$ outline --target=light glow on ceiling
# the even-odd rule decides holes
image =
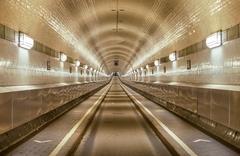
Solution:
[[[225,8],[229,5],[231,4],[231,0],[217,0],[215,1],[209,6],[210,10],[210,15],[212,16],[217,13],[221,11],[221,10]]]

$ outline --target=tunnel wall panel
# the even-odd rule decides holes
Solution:
[[[9,130],[19,126],[38,117],[63,105],[93,90],[102,86],[109,81],[100,81],[98,82],[94,82],[81,84],[69,85],[64,85],[60,87],[42,88],[18,91],[12,91],[5,93],[0,93],[0,134],[8,131]]]
[[[125,80],[123,81],[139,89],[149,93],[152,95],[165,101],[173,104],[189,111],[196,114],[204,117],[233,129],[240,131],[240,120],[238,119],[240,106],[239,108],[240,91],[236,90],[229,90],[209,88],[203,85],[204,86],[199,85],[198,87],[193,87],[181,85],[168,85],[163,83],[159,84],[155,83],[148,83],[133,81]],[[174,92],[172,91],[174,87]]]
[[[211,98],[211,91],[208,89],[198,89],[198,94],[197,92],[198,98],[198,114],[205,117],[210,119],[211,109],[211,102],[210,104]]]
[[[240,121],[239,117],[240,107],[240,92],[230,92],[230,112],[229,110],[230,114],[230,127],[235,128],[233,129],[238,129],[240,132]]]
[[[188,86],[178,85],[179,86],[174,85],[158,84],[139,82],[122,79],[123,83],[127,85],[144,96],[178,115],[212,135],[229,143],[235,147],[240,148],[240,128],[239,111],[240,109],[239,104],[240,94],[240,90],[228,90],[209,88],[205,86],[192,87]],[[172,87],[177,88],[179,94],[171,94]]]
[[[2,94],[0,94],[0,100],[1,98],[0,103],[0,133],[7,130],[8,128],[9,130],[12,126],[12,94],[4,93]]]
[[[229,126],[229,111],[230,107],[229,102],[229,91],[221,90],[211,90],[211,98],[210,103],[211,107],[210,112],[211,110],[210,119],[212,120],[227,126]],[[240,130],[239,128],[238,130]]]

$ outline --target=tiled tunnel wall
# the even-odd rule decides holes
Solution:
[[[240,143],[240,124],[239,115],[240,107],[239,103],[240,97],[240,55],[239,51],[240,47],[239,28],[239,24],[223,32],[223,45],[212,49],[205,47],[198,51],[194,50],[189,54],[178,57],[176,61],[171,61],[161,62],[159,66],[155,66],[152,62],[147,68],[143,65],[141,69],[135,70],[128,75],[124,75],[122,78],[123,82],[132,87],[155,102],[160,103],[165,107],[175,113],[215,135],[236,145],[239,147]],[[168,60],[168,56],[166,57],[160,58],[160,60]],[[183,52],[183,50],[177,51],[177,56]],[[190,47],[196,49],[193,47],[199,45],[195,44]],[[188,66],[189,60],[191,63],[191,67]],[[205,44],[205,39],[201,44]],[[184,49],[188,52],[188,48]]]
[[[61,83],[82,82],[86,81],[105,80],[109,78],[99,75],[90,71],[88,71],[88,75],[83,68],[77,68],[73,65],[67,62],[61,62],[56,58],[47,55],[34,50],[28,50],[18,47],[14,42],[10,42],[6,40],[0,39],[1,54],[0,63],[0,76],[1,74],[0,82],[0,86],[17,85],[25,85],[42,84]],[[49,61],[51,66],[51,70],[47,70],[47,62]],[[71,67],[71,72],[70,70]]]
[[[177,82],[190,83],[209,84],[240,85],[240,55],[239,51],[240,47],[240,40],[238,37],[237,39],[231,40],[224,42],[222,46],[215,48],[211,49],[207,48],[199,51],[195,51],[191,54],[178,58],[177,61],[161,63],[159,67],[153,66],[149,67],[149,69],[144,68],[144,71],[139,70],[139,73],[136,73],[128,77],[134,80],[149,82],[154,82],[158,81],[163,82]],[[191,60],[191,69],[187,69],[187,62]]]
[[[58,55],[60,51],[50,49],[46,46],[34,41],[34,47],[29,50],[18,47],[18,32],[0,24],[0,76],[0,135],[4,136],[20,127],[24,127],[28,123],[35,122],[35,120],[40,123],[32,123],[36,125],[46,121],[44,116],[54,117],[57,113],[64,112],[64,109],[72,107],[74,104],[71,103],[72,100],[79,100],[79,98],[84,99],[85,95],[89,95],[106,84],[107,84],[110,78],[95,70],[85,69],[82,64],[80,67],[76,67],[72,58],[68,57],[67,62],[61,62]]]
[[[148,65],[142,65],[140,69],[136,69],[122,77],[122,81],[143,95],[178,115],[184,118],[190,122],[218,137],[239,148],[240,146],[240,125],[239,114],[240,108],[239,104],[240,94],[240,55],[239,51],[240,47],[240,26],[238,24],[225,30],[221,30],[221,38],[223,43],[221,46],[213,48],[208,48],[206,45],[206,39],[177,51],[176,52],[177,59],[174,61],[170,61],[169,56],[157,58],[160,60],[160,65],[155,65],[152,59]]]

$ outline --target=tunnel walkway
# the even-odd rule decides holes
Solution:
[[[119,155],[126,156],[124,155],[139,156],[154,156],[161,155],[166,156],[170,154],[151,129],[143,118],[134,108],[134,106],[126,94],[120,86],[119,83],[115,80],[102,105],[101,109],[96,116],[96,117],[84,138],[82,139],[84,140],[79,146],[76,155],[102,156],[103,155]]]
[[[225,156],[239,155],[239,154],[198,130],[178,117],[174,115],[125,86],[117,78],[113,78],[112,82],[94,95],[49,125],[41,131],[10,151],[7,155],[25,155],[33,155],[37,156],[44,155],[72,155],[95,156],[120,156],[133,155],[141,156],[174,155],[173,151],[166,144],[166,140],[162,141],[163,138],[159,137],[153,127],[139,111],[136,106],[136,101],[151,112],[157,120],[166,126],[169,131],[177,136],[175,140],[179,139],[184,144],[183,149],[188,149],[193,153],[187,155],[217,155]],[[176,143],[168,142],[167,144],[174,144]]]

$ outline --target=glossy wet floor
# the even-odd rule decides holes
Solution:
[[[90,127],[86,133],[84,137],[76,151],[75,155],[92,156],[136,156],[164,156],[171,155],[168,150],[158,138],[152,130],[148,125],[142,116],[137,112],[132,103],[128,97],[120,86],[118,82],[114,82],[112,86],[105,99],[99,111],[96,115]]]

